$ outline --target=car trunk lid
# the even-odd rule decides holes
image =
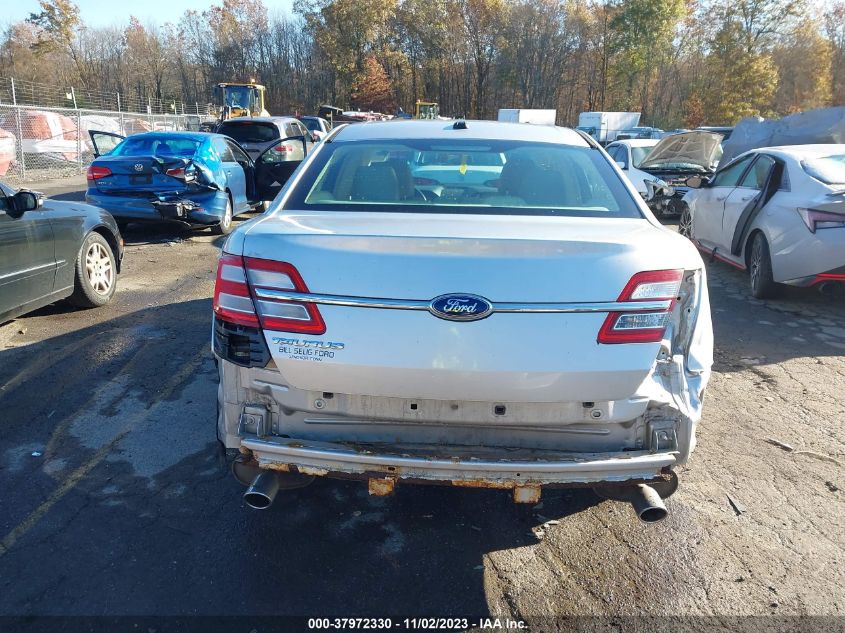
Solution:
[[[667,251],[677,250],[674,236],[642,219],[570,218],[485,216],[483,223],[473,216],[430,216],[422,214],[311,213],[274,216],[255,224],[244,238],[244,261],[280,260],[291,264],[302,278],[303,287],[292,290],[318,296],[316,306],[326,331],[296,332],[294,328],[263,328],[272,355],[284,378],[296,388],[346,393],[449,400],[542,402],[623,399],[633,394],[654,365],[660,342],[609,345],[596,342],[609,311],[593,305],[617,301],[630,279],[642,271],[666,269]],[[291,292],[292,286],[249,269],[248,275],[260,314],[276,313],[280,304],[264,299],[275,291]],[[491,304],[492,312],[487,318],[469,321],[449,320],[447,303],[431,301],[444,295]]]

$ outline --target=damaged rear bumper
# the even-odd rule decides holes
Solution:
[[[347,476],[417,482],[421,481],[466,487],[514,489],[521,487],[594,485],[604,483],[627,482],[632,480],[646,482],[660,479],[664,470],[675,465],[677,460],[676,452],[635,451],[624,453],[573,453],[527,450],[511,451],[507,458],[502,457],[502,450],[490,451],[466,447],[439,447],[436,456],[430,452],[433,447],[383,447],[324,442],[253,438],[243,438],[240,450],[251,452],[258,468],[321,476]]]
[[[86,202],[104,209],[117,219],[129,221],[174,222],[186,225],[213,225],[219,223],[225,212],[228,197],[226,193],[218,190],[210,190],[200,193],[194,193],[189,196],[176,193],[126,195],[111,195],[89,190],[86,194]]]

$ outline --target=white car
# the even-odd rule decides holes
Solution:
[[[304,484],[316,475],[367,479],[371,495],[390,494],[397,483],[422,482],[512,490],[515,502],[536,503],[544,486],[593,486],[610,498],[631,500],[643,520],[654,521],[667,514],[661,500],[678,485],[672,468],[690,458],[712,359],[712,333],[703,261],[689,240],[661,227],[601,148],[570,129],[479,121],[410,121],[401,123],[368,123],[338,127],[307,158],[263,216],[240,226],[224,244],[215,287],[213,343],[220,371],[218,438],[237,456],[233,472],[248,488],[245,499],[254,508],[268,507],[279,488]],[[430,185],[440,175],[432,168],[421,185],[413,177],[420,156],[430,168],[442,159],[443,186]]]
[[[823,145],[801,145],[755,149],[742,154],[719,170],[710,180],[691,179],[690,183],[699,187],[688,192],[684,200],[687,204],[679,224],[680,232],[689,237],[704,253],[749,272],[752,296],[763,298],[776,296],[782,284],[803,286],[845,281],[845,145]]]
[[[651,193],[645,182],[649,181],[656,184],[660,180],[647,172],[638,169],[639,165],[645,160],[654,146],[658,144],[659,139],[629,139],[614,142],[606,146],[606,151],[617,164],[641,196],[645,198]]]

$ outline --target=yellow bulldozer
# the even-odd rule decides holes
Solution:
[[[221,122],[230,118],[249,116],[271,116],[265,108],[265,86],[258,84],[253,80],[247,83],[222,83],[218,84],[222,98],[220,117]]]
[[[416,100],[415,119],[426,119],[433,120],[438,118],[439,114],[439,104],[436,102],[425,102],[420,100]]]

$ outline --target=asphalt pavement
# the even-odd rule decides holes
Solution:
[[[691,464],[679,470],[680,491],[667,502],[670,516],[660,524],[641,524],[627,505],[601,500],[588,490],[544,491],[541,505],[528,511],[513,505],[506,491],[400,486],[391,498],[368,497],[365,484],[320,479],[305,489],[280,493],[269,511],[252,511],[241,500],[243,489],[231,476],[215,438],[216,371],[209,347],[212,284],[221,240],[207,232],[182,232],[166,226],[132,227],[127,230],[124,268],[112,305],[84,312],[58,303],[0,327],[0,615],[144,615],[513,616],[533,624],[535,630],[553,629],[549,615],[838,616],[845,614],[845,509],[843,502],[845,451],[845,298],[794,289],[775,302],[751,299],[744,274],[719,263],[707,264],[716,336],[716,363]],[[57,197],[79,199],[79,179],[44,190]]]

